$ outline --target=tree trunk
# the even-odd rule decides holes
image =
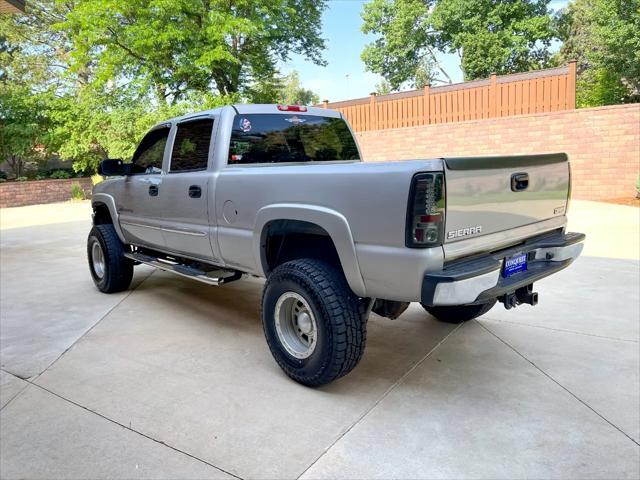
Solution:
[[[21,177],[23,172],[22,173],[23,167],[23,163],[19,156],[13,154],[11,155],[10,155],[7,162],[9,165],[16,178]]]

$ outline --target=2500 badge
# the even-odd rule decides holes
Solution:
[[[452,231],[447,232],[447,239],[453,239],[467,236],[482,233],[482,225],[478,225],[473,227],[469,227]]]

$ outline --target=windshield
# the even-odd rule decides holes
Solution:
[[[229,165],[261,163],[313,162],[360,159],[355,141],[345,121],[339,118],[307,115],[292,115],[276,114],[256,114],[236,115],[233,124],[228,161]]]

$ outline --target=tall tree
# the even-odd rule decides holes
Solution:
[[[378,95],[387,95],[387,94],[391,93],[392,89],[391,85],[388,80],[384,79],[381,80],[381,81],[375,84],[375,93]]]
[[[554,37],[552,21],[548,8],[549,0],[374,0],[364,6],[362,15],[364,23],[362,28],[364,32],[379,35],[376,40],[365,47],[361,57],[368,69],[385,77],[395,89],[406,82],[415,85],[428,82],[451,81],[437,60],[437,52],[456,53],[460,58],[461,66],[465,80],[487,77],[492,73],[504,74],[545,67],[550,62],[549,46]]]
[[[247,98],[254,100],[253,86],[258,85],[264,101],[273,101],[285,87],[276,71],[276,64],[294,52],[322,65],[321,52],[325,44],[320,37],[320,18],[325,5],[324,0],[132,0],[29,0],[25,15],[0,16],[0,84],[4,89],[0,101],[0,111],[23,112],[34,121],[14,115],[0,118],[0,156],[27,160],[33,152],[33,136],[36,115],[49,119],[48,128],[38,136],[37,152],[47,150],[73,160],[77,171],[93,169],[103,157],[129,157],[144,131],[161,119]],[[11,87],[19,87],[20,95],[8,96],[3,93]],[[20,124],[24,126],[22,137],[14,136]],[[31,110],[37,97],[38,110]]]
[[[49,108],[51,99],[58,95],[63,95],[73,80],[64,74],[68,66],[65,57],[70,49],[64,35],[51,29],[53,24],[63,18],[65,7],[56,5],[53,1],[32,0],[29,6],[29,12],[24,15],[0,15],[0,163],[6,162],[16,176],[23,176],[26,172],[26,167],[46,158],[46,147],[49,139],[50,115]]]
[[[251,103],[278,103],[291,105],[295,104],[310,105],[319,103],[319,98],[316,93],[308,89],[303,88],[300,81],[299,74],[295,69],[285,76],[276,73],[270,77],[260,78],[245,90],[243,97]]]
[[[86,84],[89,80],[88,65],[80,66],[72,72],[70,66],[70,56],[73,46],[69,38],[68,32],[55,28],[74,7],[74,1],[59,2],[55,0],[30,0],[25,14],[7,15],[0,15],[0,81],[21,85],[29,88],[36,92],[48,91],[57,95],[64,95],[81,84]]]
[[[314,92],[308,89],[303,88],[300,81],[299,74],[295,69],[286,76],[285,75],[282,87],[278,93],[277,101],[284,104],[294,105],[296,104],[309,105],[318,104],[320,101],[319,96]]]
[[[116,76],[136,84],[145,92],[151,87],[159,102],[176,103],[184,98],[190,92],[209,92],[213,89],[224,95],[242,93],[255,79],[270,78],[275,74],[277,61],[287,60],[292,53],[301,54],[317,64],[324,64],[321,55],[325,42],[320,36],[322,13],[325,7],[325,0],[127,0],[77,0],[77,4],[59,27],[70,32],[76,50],[73,55],[75,67],[95,63],[98,78],[105,81]]]
[[[640,0],[575,0],[559,13],[557,20],[559,36],[564,42],[557,57],[558,62],[576,60],[578,77],[577,86],[577,102],[579,106],[591,106],[640,101]]]
[[[44,114],[43,101],[41,95],[33,95],[30,90],[19,86],[6,83],[0,83],[0,163],[6,162],[10,168],[14,177],[20,177],[26,174],[25,168],[30,164],[40,160],[42,153],[38,147],[43,143],[50,119]]]
[[[431,4],[422,0],[375,0],[364,5],[362,13],[363,22],[362,29],[363,33],[379,35],[375,41],[365,46],[361,56],[367,69],[384,77],[389,83],[392,90],[397,89],[405,82],[409,82],[412,86],[416,86],[418,72],[426,73],[433,81],[450,82],[450,77],[437,61],[435,44],[432,38],[433,32],[429,24],[430,18],[429,11]]]

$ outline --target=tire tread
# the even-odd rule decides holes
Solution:
[[[279,366],[295,381],[310,386],[317,386],[329,383],[349,373],[360,361],[364,353],[366,341],[366,320],[363,316],[359,298],[351,291],[342,273],[327,263],[314,259],[299,259],[284,263],[276,268],[269,277],[263,291],[262,312],[263,326],[268,345]],[[264,297],[270,285],[283,280],[294,281],[312,297],[312,301],[323,309],[332,325],[328,332],[333,355],[324,359],[323,365],[314,376],[306,376],[298,373],[278,356],[278,345],[273,345],[267,334],[265,322],[269,320],[264,309]]]
[[[98,289],[104,293],[114,293],[126,290],[129,288],[133,275],[133,262],[124,257],[124,248],[112,224],[101,224],[94,225],[89,235],[89,239],[93,236],[102,241],[103,252],[105,256],[106,268],[104,281],[99,281],[93,274],[93,269],[91,257],[91,242],[88,242],[87,253],[90,270]]]

